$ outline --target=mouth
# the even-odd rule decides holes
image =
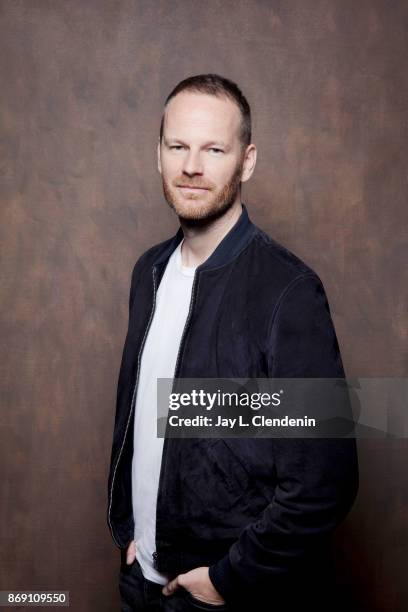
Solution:
[[[178,185],[178,187],[182,192],[201,193],[208,191],[208,188],[203,187],[199,187],[187,185]]]

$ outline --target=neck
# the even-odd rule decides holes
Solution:
[[[221,241],[235,224],[241,215],[242,207],[240,200],[237,200],[234,204],[223,216],[205,226],[199,227],[189,227],[181,222],[181,226],[184,234],[184,238],[181,255],[183,265],[189,267],[197,267],[207,260]]]

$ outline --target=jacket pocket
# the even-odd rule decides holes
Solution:
[[[274,491],[274,487],[272,483],[268,486],[268,491],[265,490],[266,486],[257,478],[254,466],[250,465],[247,467],[245,464],[245,457],[240,458],[225,439],[216,439],[211,447],[211,451],[217,462],[217,470],[231,494],[239,492],[239,496],[244,500],[247,508],[255,512],[259,512],[269,504],[272,500]],[[246,455],[246,459],[250,463],[248,455]]]
[[[250,479],[248,473],[240,462],[235,456],[229,448],[226,442],[222,439],[216,439],[211,444],[209,448],[209,453],[211,457],[216,476],[223,482],[226,488],[233,494],[246,492],[250,484]]]

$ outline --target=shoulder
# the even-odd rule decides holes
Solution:
[[[255,226],[254,236],[247,254],[255,273],[261,274],[264,279],[268,280],[278,289],[282,292],[288,291],[291,287],[296,285],[304,279],[310,279],[310,281],[321,284],[321,280],[315,270],[307,263],[300,258],[300,257],[259,228]]]

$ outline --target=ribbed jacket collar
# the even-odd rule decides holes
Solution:
[[[242,203],[242,211],[240,216],[235,224],[225,236],[212,253],[207,260],[197,267],[197,271],[208,270],[216,268],[230,263],[248,244],[256,230],[256,227],[249,218],[246,206]],[[181,226],[176,234],[164,250],[153,263],[154,266],[163,263],[168,260],[184,236]]]

